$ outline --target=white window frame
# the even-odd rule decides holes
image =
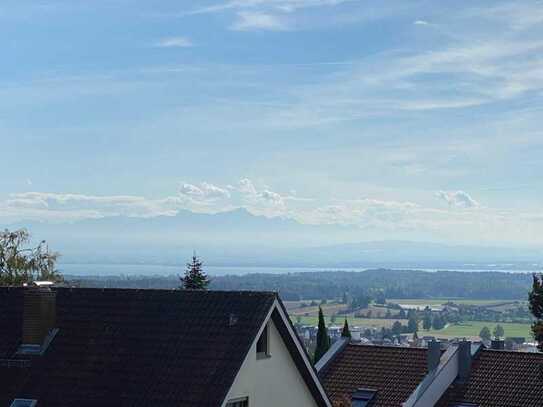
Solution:
[[[226,407],[249,407],[249,397],[237,397],[239,398],[232,399],[227,402]]]

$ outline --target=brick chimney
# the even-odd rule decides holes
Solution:
[[[46,340],[55,327],[56,323],[56,293],[46,286],[33,286],[25,289],[24,296],[22,339],[22,346],[27,348],[40,346],[40,351],[46,345]]]
[[[468,380],[471,370],[472,359],[471,348],[471,341],[461,340],[458,344],[458,377],[460,382],[464,382]]]
[[[428,372],[430,372],[437,368],[440,362],[441,354],[441,343],[435,340],[431,340],[428,344],[427,357],[427,368]]]

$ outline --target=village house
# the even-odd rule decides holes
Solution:
[[[481,344],[464,341],[449,345],[445,351],[438,341],[429,342],[428,348],[363,345],[345,339],[336,342],[316,365],[321,380],[332,402],[337,406],[371,407],[543,407],[543,354],[509,351],[505,350],[503,341],[493,341],[490,350]]]
[[[36,287],[22,288],[0,288],[0,406],[25,406],[200,406],[247,407],[286,406],[329,407],[330,403],[320,382],[277,294],[266,292],[239,292],[160,290],[81,289]]]

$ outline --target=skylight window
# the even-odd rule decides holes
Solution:
[[[37,406],[37,400],[29,399],[14,399],[10,407],[33,407]]]
[[[376,394],[376,390],[360,388],[352,394],[352,399],[352,404],[351,402],[352,407],[368,407],[374,398]]]

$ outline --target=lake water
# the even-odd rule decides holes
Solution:
[[[169,275],[175,275],[184,273],[184,266],[161,265],[121,264],[59,264],[58,268],[64,275],[90,275],[97,276],[120,275],[160,275],[164,276]],[[224,266],[205,266],[204,269],[210,275],[220,276],[227,275],[243,275],[253,273],[263,273],[282,274],[298,272],[303,272],[322,271],[327,269],[321,268],[272,267]],[[352,270],[360,271],[364,269],[349,269]]]
[[[66,275],[83,276],[115,276],[124,275],[128,276],[147,275],[158,275],[162,276],[177,275],[184,273],[184,266],[140,264],[76,264],[62,263],[58,265],[59,271]],[[240,266],[205,266],[205,270],[208,274],[213,276],[234,275],[243,275],[253,273],[263,273],[280,274],[304,272],[327,271],[341,270],[344,271],[363,271],[367,269],[363,268],[340,268],[290,267],[262,267]],[[490,269],[457,269],[456,271],[474,271],[478,272],[491,271],[496,271],[522,273],[531,273],[531,270],[513,270],[489,268]],[[430,269],[412,268],[419,270],[434,272],[439,269]],[[453,271],[455,269],[446,269]],[[408,269],[413,267],[405,267]]]

